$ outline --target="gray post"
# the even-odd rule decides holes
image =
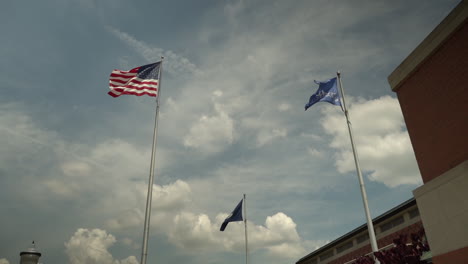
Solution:
[[[343,103],[344,112],[346,117],[351,144],[354,156],[355,164],[360,186],[362,197],[364,207],[366,216],[370,242],[371,246],[373,252],[377,252],[378,248],[376,240],[375,233],[370,212],[368,205],[367,197],[362,175],[358,158],[358,154],[355,147],[351,124],[349,117],[348,111],[346,107],[344,91],[342,85],[340,72],[337,72],[338,79],[340,88],[341,96]]]
[[[247,222],[246,205],[246,194],[243,195],[244,214],[245,238],[245,254],[246,254],[245,258],[246,264],[248,264],[248,244],[247,227]]]
[[[150,223],[151,210],[152,196],[153,185],[154,179],[155,156],[157,141],[157,133],[159,110],[160,104],[159,99],[161,92],[162,67],[162,62],[165,57],[161,57],[161,64],[159,70],[159,81],[157,94],[156,101],[156,109],[154,126],[153,135],[153,140],[151,157],[149,178],[147,198],[145,214],[144,229],[142,248],[141,264],[146,264],[147,260],[147,254],[148,242]]]

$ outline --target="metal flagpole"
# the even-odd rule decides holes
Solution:
[[[348,111],[346,107],[344,91],[342,85],[340,72],[338,70],[337,74],[341,93],[341,97],[343,101],[344,112],[347,120],[348,129],[353,152],[354,156],[355,164],[359,181],[362,197],[363,202],[366,215],[368,229],[370,242],[371,246],[373,252],[377,252],[378,248],[376,240],[375,233],[368,205],[367,197],[365,188],[362,175],[358,158],[357,150],[356,150],[353,137],[351,123],[349,117]]]
[[[149,232],[151,211],[152,195],[153,186],[154,178],[155,156],[157,140],[157,133],[159,110],[160,104],[159,100],[161,93],[162,68],[162,64],[164,57],[161,57],[161,64],[159,68],[159,75],[158,73],[159,81],[157,94],[156,101],[156,109],[154,127],[153,136],[153,140],[151,158],[149,178],[147,198],[145,214],[144,228],[143,239],[141,260],[141,264],[146,264],[147,258],[147,253]]]
[[[244,194],[243,197],[244,211],[244,215],[245,237],[245,248],[246,256],[245,258],[246,264],[248,264],[248,245],[247,228],[247,222],[246,205],[246,194]]]

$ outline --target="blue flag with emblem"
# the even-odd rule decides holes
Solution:
[[[229,222],[242,221],[243,221],[242,210],[242,208],[243,198],[229,216],[225,219],[220,228],[220,231],[224,231],[227,226]]]
[[[306,110],[313,105],[318,102],[328,102],[334,105],[338,105],[341,106],[340,96],[338,92],[337,85],[337,77],[333,78],[323,82],[315,81],[315,83],[319,85],[319,87],[317,91],[310,97],[309,101],[305,106],[305,110]]]

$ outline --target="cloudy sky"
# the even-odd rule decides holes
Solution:
[[[36,240],[42,263],[97,264],[134,264],[139,263],[155,108],[154,98],[130,96],[114,98],[107,95],[109,74],[114,68],[126,70],[164,58],[156,167],[148,263],[241,263],[244,259],[244,231],[242,223],[230,223],[224,233],[219,231],[220,224],[246,193],[251,263],[293,263],[316,248],[366,222],[344,117],[339,107],[324,103],[317,104],[305,112],[304,105],[317,87],[312,81],[332,78],[337,70],[341,71],[369,199],[371,214],[375,217],[412,197],[412,191],[422,183],[398,102],[387,82],[387,77],[399,64],[456,5],[459,0],[325,1],[248,0],[203,1],[45,0],[41,1],[5,1],[0,8],[0,187],[0,264],[19,263],[19,253]]]

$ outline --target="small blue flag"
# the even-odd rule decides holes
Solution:
[[[227,226],[229,222],[242,221],[243,221],[242,212],[242,208],[243,198],[229,216],[225,219],[220,228],[220,231],[224,231]]]
[[[334,105],[338,105],[341,106],[340,96],[337,89],[337,79],[336,77],[323,82],[321,82],[315,81],[316,84],[319,84],[319,87],[317,91],[310,97],[309,101],[305,106],[305,110],[306,110],[313,105],[318,102],[328,102]]]

